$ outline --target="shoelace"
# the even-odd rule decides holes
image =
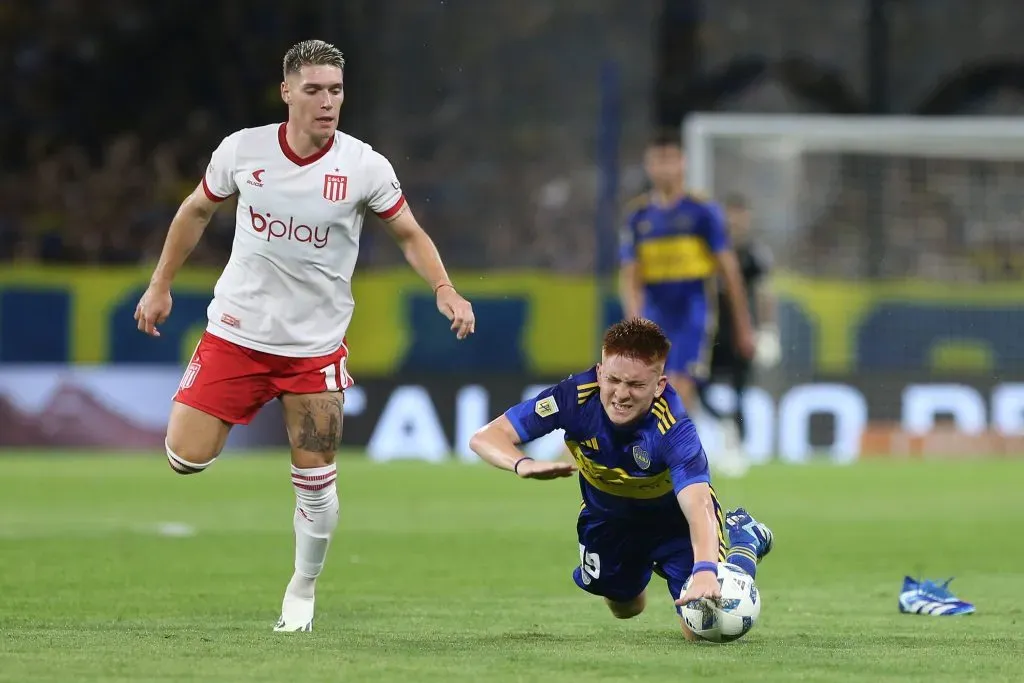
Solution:
[[[955,598],[948,587],[954,577],[950,577],[941,584],[939,584],[931,580],[926,580],[919,585],[919,591],[926,596],[942,600],[946,600]]]

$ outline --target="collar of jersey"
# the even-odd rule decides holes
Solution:
[[[328,153],[334,144],[335,136],[331,136],[323,147],[307,157],[301,157],[291,148],[287,141],[287,121],[280,124],[278,131],[278,141],[283,154],[292,162],[299,166],[305,166],[316,162]]]

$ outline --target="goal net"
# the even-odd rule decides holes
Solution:
[[[936,450],[919,440],[943,430],[977,438],[1024,433],[1024,402],[1018,395],[1024,376],[1024,132],[1024,119],[971,117],[934,118],[700,114],[688,118],[682,130],[687,154],[687,184],[722,202],[731,194],[743,195],[751,206],[755,236],[772,250],[777,277],[784,356],[779,369],[759,375],[759,383],[773,398],[767,420],[775,432],[761,435],[752,450],[800,459],[820,447],[840,458],[854,458],[868,450],[901,450],[918,455]],[[817,392],[803,411],[819,408],[829,426],[817,429],[812,418],[783,414],[794,391],[809,391]],[[809,443],[785,443],[787,428],[807,429]],[[999,439],[976,447],[994,450],[1012,448]],[[919,439],[895,447],[892,434]]]
[[[1000,267],[984,262],[981,252],[998,244],[1003,256],[1011,256],[1001,246],[1024,244],[1024,120],[974,117],[939,118],[725,115],[692,116],[685,124],[689,184],[721,198],[735,191],[747,195],[757,207],[762,237],[776,245],[784,266],[807,272],[851,277],[991,280],[1020,276],[1012,262]]]

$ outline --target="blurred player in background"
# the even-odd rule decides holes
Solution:
[[[777,304],[770,282],[772,259],[770,249],[751,234],[751,211],[747,199],[738,193],[725,198],[724,205],[729,234],[738,262],[748,300],[748,305],[756,330],[754,359],[737,354],[735,328],[732,316],[721,316],[713,349],[710,374],[712,379],[726,380],[736,393],[736,408],[731,416],[723,415],[712,407],[706,396],[707,383],[702,383],[699,387],[703,406],[717,419],[722,428],[724,450],[734,454],[728,465],[732,468],[731,474],[740,475],[746,470],[747,461],[743,447],[745,436],[742,401],[754,367],[767,368],[774,367],[780,361],[781,349],[776,314]],[[719,294],[720,307],[727,304],[725,295]]]
[[[720,207],[704,198],[687,192],[684,183],[684,157],[678,133],[659,134],[645,150],[644,167],[653,188],[631,204],[620,239],[620,295],[625,318],[642,317],[655,321],[673,342],[666,364],[666,373],[692,415],[699,410],[698,386],[708,378],[713,340],[719,320],[717,291],[719,274],[724,283],[736,354],[745,359],[754,355],[754,340],[747,298],[737,258],[731,246]],[[723,449],[716,459],[716,465],[725,473],[731,473],[730,462],[741,455]]]
[[[474,435],[469,445],[485,462],[523,478],[552,479],[571,476],[578,468],[583,504],[577,523],[580,563],[572,575],[578,588],[603,597],[614,616],[624,619],[639,615],[646,607],[646,588],[653,572],[664,578],[677,609],[691,600],[721,598],[716,564],[728,560],[754,577],[757,563],[772,550],[773,536],[769,529],[740,508],[724,516],[711,484],[707,458],[694,426],[664,372],[671,343],[652,321],[634,318],[614,324],[605,334],[600,364],[571,377],[506,411]],[[520,446],[561,428],[575,463],[535,461],[521,452]],[[684,596],[681,589],[692,574],[693,580]],[[680,619],[686,638],[696,638]],[[729,544],[727,548],[723,527],[728,526]]]
[[[294,573],[286,589],[276,631],[311,631],[316,586],[339,515],[335,455],[341,441],[344,390],[354,382],[348,373],[345,336],[354,308],[351,285],[366,210],[383,221],[413,268],[434,289],[438,307],[460,339],[474,332],[475,321],[471,305],[455,291],[434,245],[409,208],[390,162],[367,144],[338,131],[339,111],[344,98],[342,52],[321,40],[298,42],[284,55],[281,96],[288,108],[288,122],[244,129],[225,137],[214,153],[201,183],[180,207],[171,225],[151,282],[135,310],[139,330],[153,336],[172,311],[171,284],[223,200],[237,194],[236,225],[232,253],[214,289],[207,326],[174,396],[167,430],[165,455],[173,472],[195,475],[209,467],[220,453],[234,424],[248,424],[265,402],[280,399],[291,448],[291,477],[297,500],[293,518],[295,537]]]

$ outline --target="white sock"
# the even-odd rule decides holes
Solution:
[[[295,572],[286,591],[295,596],[312,598],[316,579],[322,571],[331,537],[338,523],[340,506],[336,486],[336,465],[332,464],[324,467],[312,468],[299,468],[292,466],[292,480],[297,500],[293,523],[295,534]]]

